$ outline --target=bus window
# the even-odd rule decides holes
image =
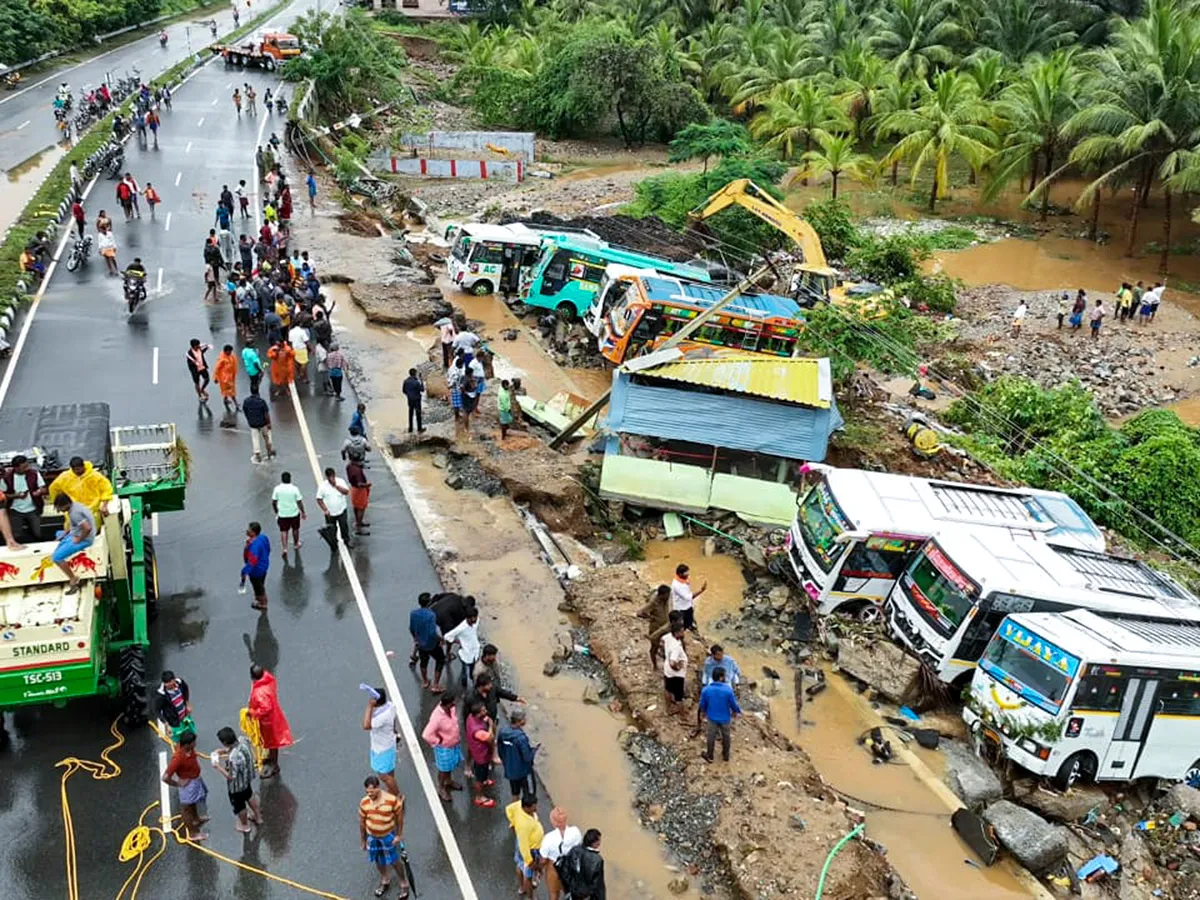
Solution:
[[[1074,710],[1085,711],[1119,712],[1124,690],[1126,673],[1122,670],[1111,667],[1093,668],[1081,679],[1072,705]]]
[[[938,633],[945,637],[952,636],[975,603],[958,579],[951,578],[934,564],[934,556],[945,559],[940,550],[930,546],[925,553],[918,556],[900,584],[908,588],[915,608]],[[952,571],[958,571],[946,560]]]
[[[566,250],[557,250],[546,266],[543,277],[540,293],[547,295],[554,295],[561,289],[568,279],[568,272],[570,261],[570,252]]]
[[[503,249],[500,245],[480,243],[476,245],[469,260],[473,263],[482,264],[499,264],[503,262]]]
[[[1163,682],[1158,693],[1159,705],[1158,713],[1167,714],[1200,717],[1200,681],[1194,676],[1190,679],[1177,678]]]
[[[461,262],[466,262],[468,258],[472,245],[472,238],[468,235],[463,233],[456,242],[452,251],[453,257]]]
[[[1047,700],[1052,712],[1058,712],[1071,682],[1071,675],[1047,662],[1015,644],[997,635],[988,646],[983,658],[985,668],[990,672],[996,670],[1016,680],[1020,685]]]
[[[802,536],[806,545],[817,563],[825,573],[829,573],[842,551],[835,540],[841,530],[826,511],[822,502],[824,492],[817,486],[811,490],[800,506],[798,519]]]
[[[895,551],[872,547],[874,543],[882,543],[875,538],[856,544],[840,573],[842,576],[849,577],[886,579],[895,581],[903,571],[911,554],[909,550]]]

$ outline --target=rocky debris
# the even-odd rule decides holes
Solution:
[[[585,507],[585,491],[575,476],[575,468],[569,459],[538,442],[532,442],[518,452],[494,452],[478,454],[483,469],[498,480],[515,502],[528,505],[551,531],[569,533],[577,537],[587,537],[593,532]]]
[[[636,218],[623,215],[601,216],[583,215],[565,218],[544,210],[537,210],[525,218],[509,213],[501,217],[501,224],[520,221],[555,227],[586,228],[597,234],[604,240],[657,256],[677,261],[688,261],[703,253],[706,247],[705,239],[697,232],[680,233],[656,217]]]
[[[1039,812],[1050,819],[1065,823],[1079,822],[1094,810],[1099,814],[1105,811],[1109,804],[1108,794],[1100,787],[1086,785],[1076,785],[1066,792],[1049,790],[1033,781],[1023,779],[1013,784],[1012,799]]]
[[[844,640],[838,643],[838,665],[843,671],[868,684],[893,703],[904,704],[915,694],[921,664],[890,641],[864,641]]]
[[[945,763],[944,781],[964,803],[969,808],[976,809],[999,799],[1004,795],[1002,784],[991,768],[968,747],[952,742],[946,742],[942,746]]]
[[[1060,864],[1067,855],[1067,841],[1065,829],[1052,825],[1033,812],[1008,800],[999,800],[986,807],[983,818],[994,828],[998,841],[1023,865],[1036,875],[1048,872]]]
[[[979,243],[990,242],[1017,235],[1022,230],[1019,226],[999,221],[974,221],[963,223],[948,219],[923,218],[915,220],[900,219],[893,217],[868,217],[856,224],[860,231],[882,238],[903,235],[923,236],[932,235],[951,228],[969,227],[979,238],[972,246]]]
[[[440,290],[435,285],[414,283],[385,285],[356,282],[349,287],[351,296],[355,303],[362,308],[371,323],[407,328],[431,324],[441,318],[453,315],[452,305],[443,298]]]
[[[1183,783],[1172,785],[1166,796],[1166,802],[1168,806],[1184,812],[1194,820],[1200,821],[1200,790]]]
[[[505,492],[505,487],[499,479],[485,471],[478,459],[471,455],[450,450],[447,456],[446,476],[445,481],[448,486],[456,490],[468,489],[478,491],[488,496],[497,496]]]
[[[1119,857],[1122,865],[1120,876],[1119,900],[1151,900],[1154,896],[1152,883],[1155,873],[1155,867],[1146,843],[1138,833],[1134,832],[1126,835],[1121,841]]]

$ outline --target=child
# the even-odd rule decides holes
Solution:
[[[142,193],[146,200],[150,210],[151,216],[151,220],[155,221],[155,208],[161,201],[160,196],[151,183],[147,182],[145,187]]]
[[[512,405],[512,396],[510,390],[510,382],[502,379],[500,389],[497,394],[497,404],[501,441],[507,437],[508,428],[513,424]]]
[[[485,796],[485,789],[495,784],[491,776],[491,770],[495,732],[494,724],[486,712],[484,701],[480,699],[474,699],[471,704],[466,726],[468,749],[471,757],[475,796],[474,805],[484,808],[493,808],[496,804],[495,799]]]

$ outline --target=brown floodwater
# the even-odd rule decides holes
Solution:
[[[55,145],[6,171],[6,180],[0,183],[0,235],[15,223],[29,201],[33,198],[47,173],[65,154],[66,150],[61,145]]]
[[[949,825],[950,813],[961,804],[939,780],[944,765],[939,752],[916,749],[915,754],[926,771],[922,773],[898,760],[887,766],[873,765],[869,753],[857,745],[858,738],[869,728],[880,723],[879,717],[842,677],[826,669],[828,688],[803,706],[803,723],[796,720],[792,668],[781,654],[744,647],[722,638],[723,645],[738,662],[746,680],[764,681],[762,667],[767,665],[781,674],[777,692],[767,698],[771,723],[788,738],[803,747],[826,782],[866,813],[867,835],[888,848],[888,859],[919,897],[979,896],[997,900],[1029,897],[1028,877],[1006,860],[990,868],[976,868],[963,862],[976,857]],[[669,582],[680,561],[689,564],[694,590],[707,581],[708,589],[696,603],[697,620],[708,635],[717,635],[711,624],[725,614],[738,615],[745,583],[738,560],[725,554],[704,558],[700,538],[648,541],[640,571],[650,584]]]

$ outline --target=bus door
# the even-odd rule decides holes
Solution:
[[[1105,754],[1098,774],[1100,778],[1128,779],[1132,777],[1137,758],[1153,720],[1160,679],[1140,676],[1127,678],[1117,722],[1113,732],[1113,738]]]
[[[519,293],[520,287],[520,274],[523,254],[520,247],[512,244],[504,244],[502,250],[501,272],[499,278],[500,282],[499,289],[502,294],[506,295]]]

